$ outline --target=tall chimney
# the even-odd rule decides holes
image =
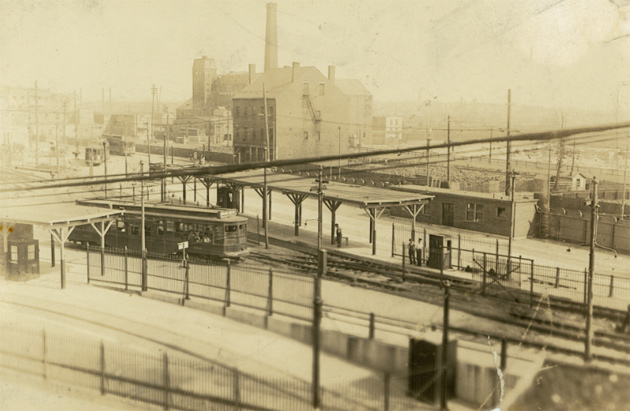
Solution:
[[[249,79],[248,84],[252,84],[254,80],[256,72],[256,65],[254,64],[249,64]]]
[[[292,82],[294,82],[296,77],[296,72],[300,65],[298,62],[293,62],[292,65]]]
[[[335,66],[328,66],[328,78],[333,84],[335,81]]]
[[[277,3],[267,3],[266,37],[265,56],[264,71],[278,67],[277,44],[277,18],[276,14],[277,8]]]

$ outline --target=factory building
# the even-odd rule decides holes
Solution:
[[[267,6],[267,23],[264,73],[257,75],[254,66],[250,64],[249,85],[233,97],[234,153],[241,163],[265,161],[267,150],[269,160],[344,154],[359,148],[362,142],[371,141],[372,119],[372,95],[359,80],[336,79],[334,66],[329,66],[327,76],[313,66],[303,67],[295,61],[291,66],[277,67],[277,40],[276,5],[270,2]]]

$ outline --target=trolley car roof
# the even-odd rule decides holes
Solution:
[[[61,204],[59,205],[50,205],[24,208],[23,206],[3,207],[0,213],[0,221],[7,223],[16,223],[37,225],[49,228],[57,228],[70,227],[111,220],[123,214],[125,211],[110,209],[98,208],[73,204]]]
[[[325,188],[323,189],[324,199],[335,200],[357,205],[364,208],[400,206],[426,203],[435,196],[420,193],[398,192],[389,189],[383,188],[341,183],[330,181],[323,184]],[[317,196],[317,176],[311,176],[284,174],[277,174],[267,173],[267,186],[272,189],[281,191],[286,194],[292,193],[313,196]],[[260,170],[253,172],[240,172],[227,175],[212,176],[208,177],[225,182],[229,182],[254,187],[262,187],[264,178]]]

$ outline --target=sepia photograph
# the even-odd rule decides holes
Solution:
[[[630,409],[630,197],[628,177],[630,150],[630,0],[179,0],[0,0],[0,409],[9,411],[218,410],[534,411]]]

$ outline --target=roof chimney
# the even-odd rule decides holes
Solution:
[[[300,65],[301,64],[297,62],[293,62],[292,67],[292,82],[294,82],[296,78],[296,72]]]
[[[267,3],[266,37],[265,56],[265,60],[264,71],[278,67],[277,32],[277,18],[276,13],[277,7],[277,3]]]
[[[334,83],[335,81],[335,66],[328,66],[328,79],[332,82]]]
[[[256,70],[256,65],[254,64],[249,64],[249,77],[248,84],[252,84],[255,78]]]

